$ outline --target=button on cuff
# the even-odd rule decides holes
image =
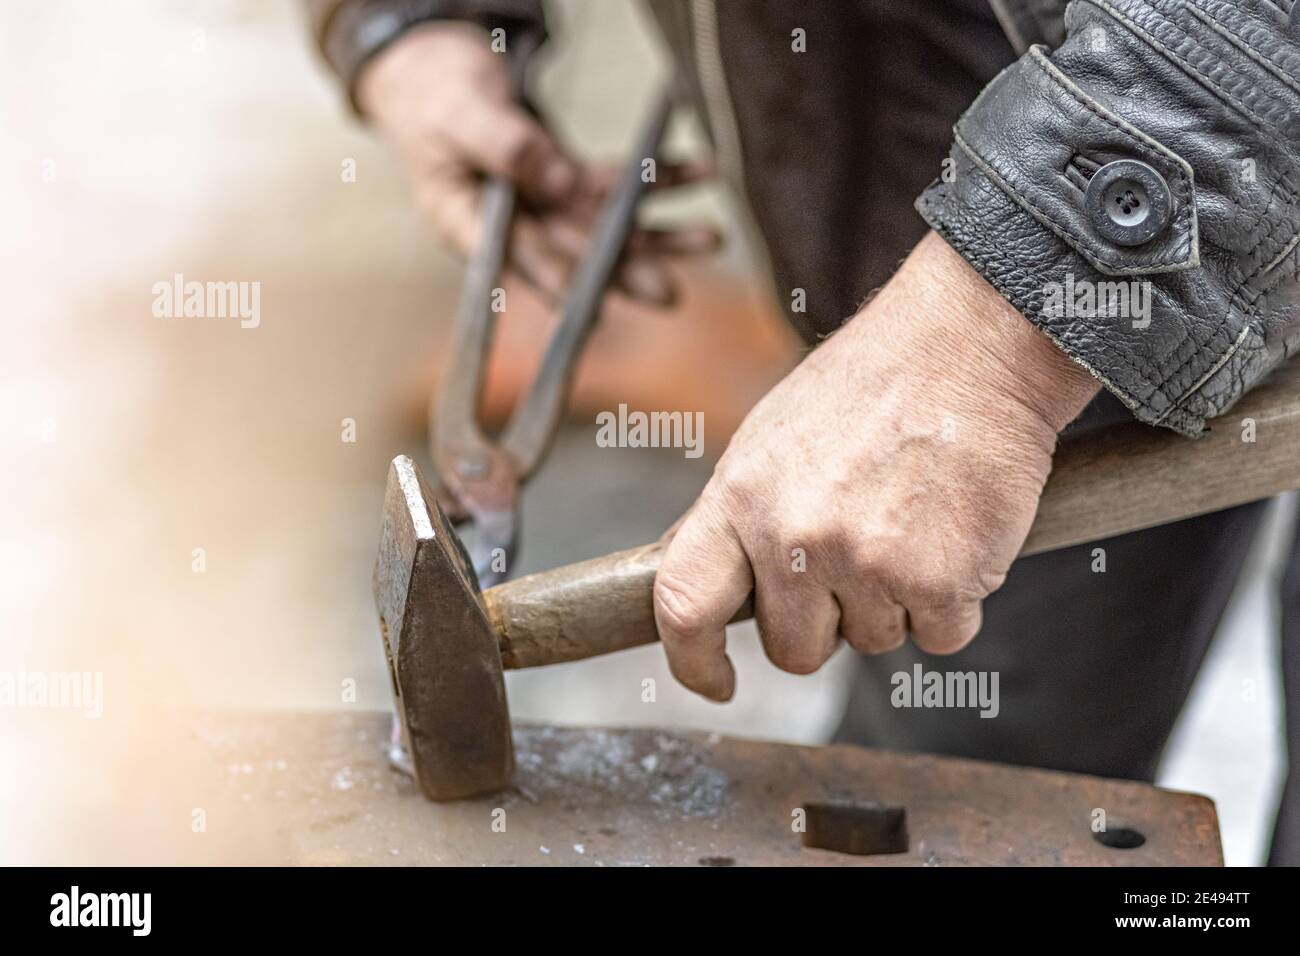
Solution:
[[[1108,163],[1097,170],[1089,181],[1084,198],[1084,206],[1090,222],[1102,237],[1120,246],[1131,247],[1143,245],[1164,232],[1172,219],[1173,205],[1170,189],[1164,177],[1150,165],[1137,160],[1124,159]]]

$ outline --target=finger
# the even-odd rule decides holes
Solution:
[[[508,256],[508,264],[542,295],[548,305],[554,305],[562,299],[575,265],[573,258],[549,241],[545,232],[536,220],[528,216],[518,215],[513,226]]]
[[[668,270],[663,263],[651,257],[642,256],[628,259],[620,267],[614,281],[615,287],[637,302],[658,307],[667,307],[675,302],[677,295],[677,286]]]
[[[639,228],[628,239],[628,252],[635,255],[653,255],[684,256],[706,254],[716,251],[722,245],[722,234],[716,227],[705,225],[694,225],[674,228]]]
[[[614,190],[622,180],[625,170],[622,165],[579,165],[577,182],[564,198],[566,206],[588,223],[596,218]],[[713,177],[716,173],[715,167],[706,160],[675,163],[657,163],[655,171],[655,179],[646,185],[647,191],[656,192],[689,185]]]
[[[956,653],[971,641],[979,631],[982,621],[982,604],[978,601],[966,601],[928,608],[907,608],[909,627],[914,642],[923,652],[940,655]]]
[[[657,161],[654,170],[654,179],[646,184],[649,190],[658,191],[690,185],[712,178],[716,175],[716,165],[706,159],[674,162]],[[581,177],[581,188],[576,192],[589,199],[603,201],[619,182],[625,170],[624,166],[609,164],[587,166]]]
[[[537,222],[549,241],[557,248],[573,259],[581,259],[586,253],[590,243],[591,233],[590,224],[570,216],[549,213],[538,216]]]
[[[668,306],[676,300],[677,286],[666,268],[647,255],[625,259],[619,266],[612,281],[613,287],[635,301],[654,306]],[[548,239],[556,248],[574,260],[581,260],[589,251],[590,231],[567,216],[545,216],[540,221]]]
[[[717,175],[717,165],[709,160],[690,160],[673,162],[660,162],[656,164],[656,179],[649,187],[653,190],[670,189],[690,185],[713,178]]]
[[[480,191],[475,184],[449,176],[436,177],[429,176],[418,186],[416,200],[434,225],[462,255],[474,255],[481,239],[481,221],[479,217]],[[572,258],[552,246],[534,219],[520,213],[514,220],[508,250],[506,269],[537,291],[547,305],[554,305],[561,298],[573,268]]]
[[[440,132],[477,166],[488,173],[506,178],[517,184],[525,195],[545,201],[560,201],[574,189],[579,179],[579,166],[565,155],[551,135],[528,113],[514,105],[495,105],[488,109],[465,109],[456,123],[447,124]]]
[[[618,182],[623,172],[621,167],[609,165],[584,165],[580,171],[578,182],[568,200],[588,219],[594,218]]]
[[[663,228],[635,228],[629,234],[625,244],[626,254],[633,256],[685,256],[712,253],[722,245],[722,234],[716,227],[700,224],[679,227]],[[590,245],[593,223],[578,212],[567,208],[542,214],[538,219],[551,241],[575,259],[585,255]]]
[[[775,570],[758,570],[755,591],[755,617],[766,655],[777,668],[795,674],[812,674],[830,658],[837,646],[840,609],[830,591],[807,574],[791,571],[785,561],[775,564]]]
[[[428,161],[415,188],[416,200],[433,224],[462,255],[470,256],[479,248],[482,226],[479,211],[482,190],[477,182],[458,174],[441,159]],[[512,225],[506,268],[538,292],[548,305],[554,305],[561,297],[574,267],[573,257],[567,253],[564,244],[553,243],[551,234],[533,217],[519,212]]]
[[[907,614],[903,607],[892,600],[882,591],[866,587],[851,586],[834,591],[840,607],[839,635],[854,649],[865,654],[879,654],[895,649],[904,643],[907,633]]]
[[[438,232],[448,240],[457,251],[466,256],[471,255],[478,248],[481,232],[478,210],[480,191],[475,183],[438,169],[426,169],[414,185],[414,196],[417,204]]]
[[[654,616],[672,675],[687,688],[714,701],[729,701],[735,690],[735,671],[725,649],[725,626],[751,592],[753,581],[749,560],[729,524],[711,508],[697,508],[688,516],[666,548],[654,585]]]

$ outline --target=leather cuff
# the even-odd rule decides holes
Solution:
[[[350,104],[358,116],[363,115],[355,96],[355,84],[360,71],[368,61],[414,26],[434,20],[459,19],[478,23],[488,29],[503,27],[510,33],[525,32],[535,34],[539,40],[546,34],[540,0],[342,0],[317,30],[317,40],[324,58],[342,82]]]
[[[955,141],[944,173],[916,202],[921,215],[1010,302],[1144,421],[1195,436],[1297,345],[1296,247],[1300,240],[1300,141],[1278,133],[1300,126],[1300,86],[1283,71],[1263,66],[1261,49],[1285,65],[1297,50],[1284,34],[1250,34],[1248,28],[1270,26],[1214,0],[1193,4],[1131,0],[1077,0],[1067,15],[1068,41],[1049,57],[1044,47],[1034,47],[990,84],[955,127]]]

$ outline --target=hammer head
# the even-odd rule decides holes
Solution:
[[[388,475],[381,540],[373,586],[398,714],[417,783],[431,800],[451,800],[497,790],[509,784],[514,764],[511,731],[498,640],[484,610],[475,573],[447,519],[414,463],[406,455],[394,458]]]

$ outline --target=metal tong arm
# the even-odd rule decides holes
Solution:
[[[583,257],[565,302],[560,323],[550,341],[530,390],[509,421],[501,444],[517,466],[521,480],[531,475],[550,448],[563,415],[577,359],[597,319],[602,298],[619,261],[635,219],[637,204],[648,186],[645,163],[655,160],[672,107],[672,96],[667,89],[661,93],[613,193],[596,224],[588,253]]]
[[[577,359],[599,314],[599,307],[634,222],[637,205],[646,188],[644,161],[655,157],[672,107],[671,92],[661,93],[626,166],[593,231],[589,252],[582,259],[564,304],[560,322],[548,345],[530,389],[511,415],[498,449],[484,436],[476,420],[495,324],[492,299],[505,261],[515,202],[514,185],[497,177],[487,180],[481,197],[482,245],[468,266],[452,336],[450,365],[433,403],[433,455],[444,485],[458,498],[472,498],[506,508],[515,485],[529,477],[549,449],[562,418]]]

